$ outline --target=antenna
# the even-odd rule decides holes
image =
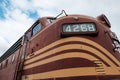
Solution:
[[[57,18],[64,13],[66,17],[67,16],[68,16],[65,11],[66,10],[62,10],[60,14],[55,17],[55,20]]]

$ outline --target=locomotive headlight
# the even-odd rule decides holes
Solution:
[[[90,33],[88,32],[92,33],[90,32],[96,32],[96,27],[94,23],[76,23],[78,24],[74,23],[76,24],[64,24],[62,27],[63,34],[64,33]]]

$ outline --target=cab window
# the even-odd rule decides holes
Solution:
[[[32,35],[34,35],[38,33],[41,29],[41,24],[39,23],[35,25],[32,30]]]
[[[25,36],[25,42],[29,41],[29,40],[31,37],[31,32],[27,32]]]

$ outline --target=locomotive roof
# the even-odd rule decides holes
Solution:
[[[18,38],[18,42],[17,40],[5,53],[0,57],[0,62],[1,62],[5,59],[12,54],[22,46],[22,36],[19,40]]]

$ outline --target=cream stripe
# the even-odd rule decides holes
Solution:
[[[36,58],[33,58],[29,60],[25,61],[25,64],[27,64],[31,62],[33,62],[37,60],[48,56],[56,53],[62,51],[71,49],[80,49],[77,47],[72,48],[74,47],[71,45],[64,45],[66,46],[62,46],[51,50],[45,53],[35,57]]]
[[[55,42],[42,49],[41,49],[35,53],[35,55],[40,53],[46,50],[47,50],[52,47],[60,44],[63,43],[71,41],[78,41],[87,43],[92,45],[96,47],[105,53],[112,59],[114,60],[112,61],[115,61],[120,67],[120,62],[110,53],[104,48],[100,45],[99,44],[92,41],[88,39],[76,37],[71,37],[63,39],[62,39]],[[27,57],[26,59],[28,59]]]
[[[47,78],[45,79],[49,78],[53,78],[66,77],[79,76],[84,76],[88,75],[86,76],[92,75],[96,75],[96,73],[95,68],[90,68],[92,67],[88,68],[75,68],[67,69],[59,70],[48,72],[37,74],[29,75],[28,78],[29,80],[38,79],[44,79]]]
[[[95,70],[95,68],[91,67],[86,67],[84,68],[75,68],[65,69],[53,71],[41,73],[36,74],[28,75],[28,79],[31,80],[37,79],[41,79],[56,78],[68,77],[83,76],[94,76],[98,75]],[[113,69],[110,69],[113,67],[106,67],[105,75],[107,76],[108,75],[120,75],[120,73],[117,71]],[[24,76],[22,76],[22,80],[24,80]]]
[[[91,60],[98,60],[98,59],[92,56],[85,53],[72,52],[70,53],[62,54],[54,57],[43,60],[39,62],[33,63],[30,65],[24,66],[24,70],[37,66],[41,65],[52,62],[54,61],[63,59],[68,58],[75,58],[73,57],[78,58],[83,58]]]
[[[57,41],[53,43],[52,43],[49,45],[39,50],[34,53],[35,55],[40,54],[40,53],[45,51],[57,45],[68,42],[73,41],[77,41],[86,42],[87,44],[87,39],[83,38],[74,37],[70,38],[72,37],[68,38],[64,38]],[[29,59],[31,57],[27,56],[26,59]]]
[[[69,49],[79,49],[88,51],[93,53],[97,55],[107,63],[108,63],[112,66],[115,66],[108,58],[101,53],[95,49],[91,47],[84,45],[75,44],[71,45],[62,46],[62,48],[58,47],[61,49],[59,50],[64,49],[66,50]],[[61,57],[58,58],[57,57],[54,57],[43,60],[42,61],[33,63],[24,67],[24,69],[32,68],[33,67],[44,64],[57,60],[61,59],[68,58],[69,56],[70,55],[68,54],[62,54],[67,56],[64,56],[65,57],[63,58],[64,57],[60,55]],[[42,58],[47,56],[51,54],[55,54],[56,52],[55,51],[59,51],[55,49],[54,50],[54,52],[50,52],[43,54],[43,56],[39,56],[36,58],[34,58],[30,60],[28,61],[30,62],[26,61],[25,64],[31,62]],[[83,56],[81,56],[81,53],[78,53],[80,57],[87,59],[94,60],[94,59],[91,58],[91,59],[89,57]],[[74,55],[70,56],[72,59],[72,57],[76,57],[77,56]],[[83,53],[87,55],[89,54]],[[72,53],[75,54],[75,52]],[[58,59],[54,59],[56,58],[57,58]],[[43,64],[40,64],[41,63]]]

